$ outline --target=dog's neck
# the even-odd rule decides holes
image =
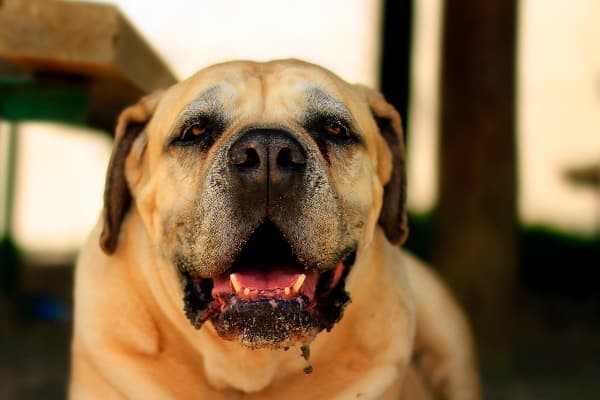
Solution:
[[[301,357],[299,347],[282,350],[259,349],[254,351],[238,343],[221,339],[215,331],[210,322],[205,323],[200,330],[195,330],[184,315],[182,283],[176,271],[158,252],[151,243],[139,218],[129,218],[127,229],[137,230],[136,235],[145,236],[137,244],[150,247],[136,249],[138,254],[143,255],[150,251],[157,255],[151,264],[147,261],[136,263],[141,270],[140,278],[146,282],[149,292],[146,297],[146,301],[154,304],[150,307],[157,326],[171,326],[175,332],[162,332],[161,346],[168,347],[170,341],[177,341],[180,348],[182,340],[188,343],[187,347],[192,354],[187,354],[187,359],[197,359],[199,379],[205,379],[207,383],[217,389],[231,389],[249,393],[259,391],[277,382],[286,381],[286,377],[303,376],[307,361]],[[377,248],[370,244],[358,252],[355,264],[348,278],[346,287],[351,296],[351,302],[345,310],[342,320],[334,326],[331,332],[321,332],[310,345],[311,353],[310,361],[316,374],[328,371],[330,360],[341,360],[351,354],[356,358],[373,352],[373,347],[383,347],[387,349],[396,338],[392,338],[393,332],[383,334],[365,331],[356,321],[380,305],[381,298],[370,293],[373,287],[381,287],[382,294],[389,290],[385,287],[386,278],[381,271],[387,249]],[[349,364],[366,362],[355,360],[348,360]],[[376,240],[369,243],[386,243],[385,240]],[[383,235],[379,230],[375,235]],[[346,351],[351,347],[353,352]]]

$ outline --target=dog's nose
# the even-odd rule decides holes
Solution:
[[[264,193],[273,200],[275,196],[280,196],[290,189],[294,182],[303,175],[306,164],[306,152],[300,143],[289,133],[283,130],[258,129],[247,132],[234,142],[229,151],[228,157],[230,172],[240,180],[246,190],[252,190],[258,195]]]

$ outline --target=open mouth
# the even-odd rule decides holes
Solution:
[[[185,312],[192,324],[197,328],[210,319],[219,335],[226,340],[236,340],[252,348],[266,347],[279,348],[308,343],[323,329],[330,330],[341,318],[344,307],[350,300],[345,288],[345,280],[355,259],[355,249],[347,250],[340,258],[339,262],[322,272],[306,269],[303,263],[295,256],[289,243],[275,225],[266,220],[252,235],[229,269],[225,273],[209,278],[201,278],[185,273]]]

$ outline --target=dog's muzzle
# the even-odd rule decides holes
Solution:
[[[258,212],[261,222],[249,238],[233,262],[226,271],[210,278],[204,278],[185,273],[185,299],[186,315],[197,329],[209,318],[223,339],[236,340],[252,348],[264,347],[279,348],[297,344],[309,343],[323,329],[329,330],[341,318],[343,309],[350,299],[345,289],[345,279],[354,260],[356,248],[344,249],[334,263],[318,270],[296,255],[289,240],[293,240],[282,233],[276,223],[285,213],[302,206],[301,202],[290,200],[304,182],[304,176],[307,172],[307,151],[291,133],[280,130],[257,129],[246,132],[233,143],[227,153],[228,184],[237,197],[241,208],[255,219]]]

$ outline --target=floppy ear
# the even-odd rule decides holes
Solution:
[[[104,252],[109,255],[116,251],[121,225],[131,203],[131,193],[125,176],[125,162],[136,140],[144,130],[158,103],[163,92],[159,91],[144,97],[136,104],[129,107],[122,111],[118,119],[112,153],[107,172],[104,195],[103,224],[103,229],[100,239],[100,245]]]
[[[408,234],[408,227],[406,209],[406,183],[404,143],[401,117],[397,110],[385,100],[382,94],[375,90],[361,85],[355,85],[366,100],[380,132],[391,153],[391,171],[389,179],[384,185],[383,203],[379,218],[379,222],[390,242],[399,245],[404,243]]]

